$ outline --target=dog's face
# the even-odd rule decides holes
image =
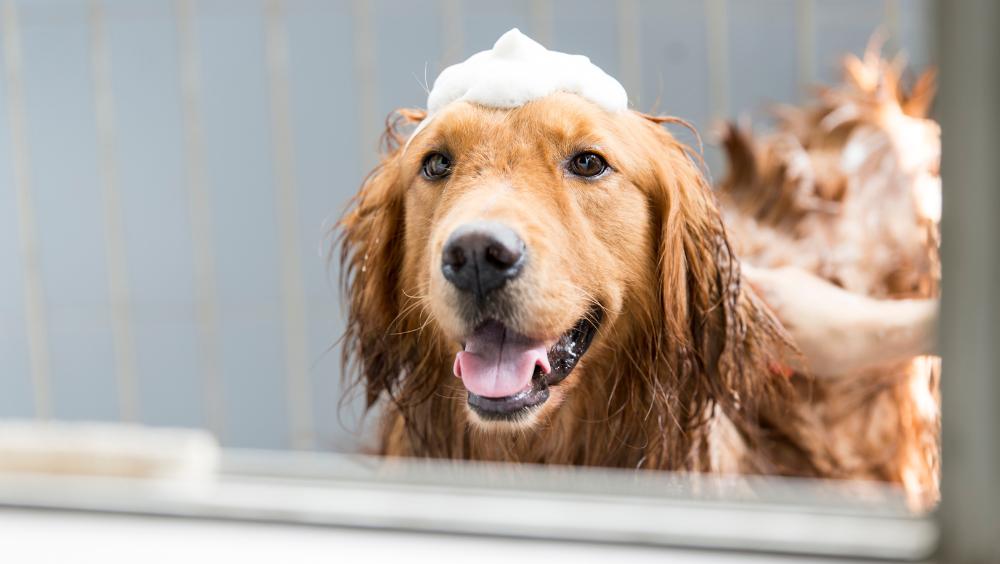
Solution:
[[[657,286],[658,249],[650,194],[642,188],[652,182],[657,149],[663,146],[650,135],[651,124],[634,112],[611,114],[578,96],[558,93],[508,111],[456,102],[437,114],[416,133],[399,157],[399,184],[405,187],[402,278],[404,292],[415,292],[431,322],[457,350],[453,369],[466,388],[469,416],[486,427],[527,426],[558,405],[587,379],[603,377],[586,371],[589,350],[598,348],[603,335],[614,331],[621,315],[638,293],[652,294]]]

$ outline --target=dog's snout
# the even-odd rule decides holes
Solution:
[[[460,290],[473,293],[480,298],[502,286],[508,281],[518,276],[524,263],[525,247],[523,242],[513,230],[503,224],[492,222],[475,222],[461,225],[449,237],[444,246],[442,258],[442,271],[446,279]]]

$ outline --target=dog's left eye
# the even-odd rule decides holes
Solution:
[[[452,165],[451,159],[445,154],[439,152],[435,152],[428,155],[424,160],[422,166],[422,173],[427,179],[434,180],[444,178],[450,174]]]
[[[569,171],[578,176],[590,178],[598,176],[607,171],[609,167],[607,163],[601,156],[591,152],[582,152],[572,157],[568,164]]]

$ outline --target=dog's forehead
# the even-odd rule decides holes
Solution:
[[[456,103],[438,114],[428,128],[427,135],[439,144],[446,144],[456,149],[489,146],[498,150],[514,148],[525,145],[551,144],[558,145],[593,145],[612,135],[620,115],[613,114],[574,94],[557,93],[513,109],[498,109],[465,102]]]

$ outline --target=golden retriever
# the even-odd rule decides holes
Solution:
[[[388,151],[341,220],[341,264],[350,306],[343,361],[372,406],[382,402],[381,453],[387,455],[717,472],[878,479],[904,484],[915,506],[928,506],[937,499],[937,365],[887,367],[825,383],[783,368],[782,360],[796,352],[782,326],[742,279],[734,248],[761,265],[798,264],[854,291],[882,297],[935,295],[938,276],[936,222],[908,216],[914,193],[904,194],[923,173],[937,174],[935,154],[915,169],[903,167],[897,117],[925,112],[932,90],[927,79],[913,96],[904,97],[892,68],[876,58],[848,65],[854,77],[847,90],[826,92],[827,105],[783,122],[788,132],[758,146],[748,134],[730,128],[726,141],[732,172],[722,184],[727,222],[693,152],[664,129],[663,122],[683,122],[629,111],[613,114],[574,94],[556,93],[509,110],[455,102],[428,120],[420,110],[400,110],[386,128]],[[844,175],[829,174],[861,140],[881,151]],[[861,210],[895,213],[888,232],[870,229]],[[882,262],[836,254],[851,245],[866,251],[887,249],[892,259]],[[420,132],[404,142],[403,127],[423,121]],[[805,156],[782,152],[792,138]],[[932,137],[938,134],[931,122],[920,126]],[[739,235],[731,246],[726,223]]]
[[[609,113],[576,95],[557,93],[506,111],[464,102],[450,104],[403,147],[395,128],[399,121],[420,121],[423,113],[403,110],[388,130],[391,151],[363,186],[342,222],[342,265],[350,303],[344,362],[356,364],[370,406],[385,397],[380,452],[393,455],[684,470],[826,475],[833,471],[816,431],[800,411],[796,393],[777,364],[790,347],[783,330],[759,299],[744,287],[711,189],[689,150],[660,126],[664,120],[635,112]]]

